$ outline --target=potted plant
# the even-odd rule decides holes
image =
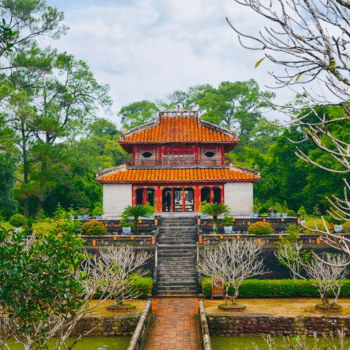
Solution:
[[[86,236],[90,235],[93,236],[97,236],[106,235],[107,233],[107,229],[101,222],[94,220],[92,220],[87,222],[82,225],[80,230],[82,235],[86,235]]]
[[[138,235],[138,231],[139,217],[146,217],[146,216],[154,214],[155,210],[155,208],[151,206],[147,205],[140,205],[132,206],[128,205],[124,210],[122,215],[123,219],[126,219],[132,217],[134,218],[134,224],[135,234]]]
[[[282,217],[285,218],[288,216],[288,207],[287,202],[288,201],[284,200],[282,208],[283,212],[282,210]]]
[[[211,215],[213,218],[213,230],[214,234],[218,233],[217,223],[217,219],[219,215],[227,213],[230,211],[228,206],[222,203],[216,203],[210,204],[212,203],[208,203],[202,206],[200,211],[202,214]]]
[[[93,210],[92,214],[95,218],[97,220],[102,220],[102,217],[104,213],[102,207],[99,205],[97,205]]]
[[[122,232],[125,234],[130,234],[131,232],[131,227],[132,223],[128,222],[128,217],[122,215],[122,218],[119,223],[122,228]]]
[[[274,217],[275,215],[274,211],[274,207],[271,207],[267,210],[269,210],[270,214],[269,213],[270,217]]]
[[[253,206],[253,211],[252,218],[258,218],[260,209],[261,209],[261,207],[260,203],[256,202],[255,202]]]
[[[234,222],[234,218],[230,216],[229,218],[225,212],[224,218],[222,220],[222,225],[224,225],[224,230],[226,234],[228,234],[232,232],[232,230]]]
[[[341,233],[343,228],[343,226],[341,225],[334,225],[334,231],[337,233]]]
[[[74,220],[75,218],[76,213],[73,209],[73,207],[71,204],[70,209],[68,213],[71,220]]]

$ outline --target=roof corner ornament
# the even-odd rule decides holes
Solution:
[[[121,137],[125,137],[124,136],[127,131],[127,129],[123,128],[121,130]]]

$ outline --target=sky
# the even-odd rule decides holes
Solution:
[[[191,86],[199,84],[210,84],[217,87],[222,81],[243,81],[253,78],[258,82],[262,90],[266,90],[265,85],[273,86],[274,82],[267,72],[273,69],[272,64],[266,60],[255,70],[254,65],[264,56],[263,51],[253,51],[242,48],[239,43],[237,35],[226,22],[226,16],[242,32],[254,34],[267,23],[247,8],[239,5],[233,0],[86,0],[82,1],[66,0],[47,0],[47,4],[64,11],[65,15],[64,23],[70,27],[68,34],[57,41],[46,39],[48,44],[87,62],[99,83],[109,84],[111,88],[110,94],[114,102],[113,114],[107,117],[120,125],[117,114],[122,106],[145,99],[151,100],[164,99],[175,90],[186,90]],[[292,93],[286,91],[277,91],[277,102],[285,103],[293,99]],[[277,117],[271,114],[266,117]]]

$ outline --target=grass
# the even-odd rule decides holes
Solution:
[[[246,310],[241,313],[262,313],[279,316],[289,316],[291,317],[307,315],[325,315],[325,313],[314,310],[314,306],[320,302],[320,299],[314,298],[290,298],[286,299],[238,299],[236,303],[242,304],[247,306]],[[222,300],[205,300],[204,305],[207,313],[219,313],[226,312],[221,310],[216,306],[225,302]],[[350,314],[350,298],[341,298],[338,302],[343,308],[342,314]]]
[[[147,300],[139,300],[125,301],[124,304],[134,305],[136,306],[136,310],[135,309],[131,311],[127,312],[118,312],[106,309],[108,308],[106,307],[112,303],[112,301],[108,300],[107,300],[102,303],[96,307],[91,314],[91,316],[98,317],[108,317],[121,315],[125,314],[129,314],[132,312],[138,311],[141,312],[143,311],[146,305]],[[99,301],[95,300],[94,300],[89,304],[92,306],[97,305],[95,304]]]

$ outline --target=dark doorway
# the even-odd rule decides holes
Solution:
[[[136,190],[136,205],[142,205],[143,203],[143,189],[141,188],[137,189]]]
[[[193,212],[194,210],[194,190],[191,188],[186,188],[185,191],[185,211],[188,212]]]
[[[169,212],[171,211],[171,189],[169,188],[164,188],[162,194],[163,194],[162,199],[163,197],[162,206],[162,211]]]
[[[147,192],[147,201],[150,206],[155,207],[155,190],[153,189],[148,189]]]
[[[221,203],[221,192],[220,188],[213,188],[214,203]]]
[[[202,188],[201,191],[201,202],[206,201],[208,203],[210,203],[210,189],[208,188]]]

